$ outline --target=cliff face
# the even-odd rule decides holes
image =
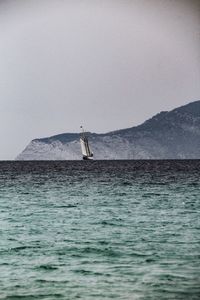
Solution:
[[[200,101],[196,101],[168,112],[162,112],[156,115],[139,126],[101,134],[89,133],[89,140],[95,159],[185,159],[189,158],[194,159],[200,158]],[[66,133],[47,138],[37,139],[33,140],[15,159],[19,160],[77,160],[82,158],[79,140],[79,134]]]

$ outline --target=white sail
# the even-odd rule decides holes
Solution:
[[[86,137],[83,127],[81,126],[82,131],[80,139],[81,149],[83,157],[83,159],[93,159],[93,154],[91,150],[90,149],[87,137]]]
[[[80,141],[82,153],[83,156],[87,156],[86,146],[84,141],[81,137],[80,140]]]

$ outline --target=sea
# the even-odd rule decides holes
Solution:
[[[200,300],[200,160],[125,160],[117,161],[0,161],[0,299],[11,300],[40,300],[69,299],[100,300],[113,299],[134,300],[138,299],[147,300],[177,299],[184,300]]]

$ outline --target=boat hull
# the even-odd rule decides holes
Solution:
[[[93,157],[91,156],[92,157],[84,156],[83,155],[83,160],[93,160]]]

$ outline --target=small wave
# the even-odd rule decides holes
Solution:
[[[55,297],[55,299],[58,298],[64,297],[64,295],[62,294],[57,293],[53,293],[51,294],[41,294],[35,295],[31,294],[21,295],[12,295],[6,296],[1,300],[18,300],[22,299],[26,300],[33,299],[42,299],[48,297]]]
[[[46,264],[45,265],[41,265],[36,267],[36,269],[40,269],[50,271],[56,270],[59,268],[57,267],[52,265]]]
[[[116,251],[111,248],[106,248],[102,249],[90,247],[87,247],[82,250],[82,253],[91,254],[95,254],[104,256],[117,257],[121,256],[123,254],[121,253]]]
[[[73,270],[74,273],[79,273],[83,275],[89,275],[96,276],[100,276],[104,275],[104,273],[91,271],[92,270],[76,269],[78,270]]]
[[[12,251],[15,252],[19,252],[27,249],[31,249],[40,248],[40,246],[27,246],[23,245],[25,246],[19,246],[11,248],[10,248],[7,250],[5,251],[12,252]]]
[[[39,279],[34,280],[39,283],[43,283],[58,284],[65,284],[70,282],[67,280],[51,280]]]
[[[134,252],[130,253],[130,256],[132,256],[135,257],[133,256],[138,257],[146,257],[150,255],[148,254],[147,254],[139,252]]]
[[[74,208],[78,206],[76,205],[68,204],[70,205],[65,205],[55,206],[52,207],[56,208]]]
[[[133,184],[127,181],[125,181],[121,183],[123,184],[121,185],[127,186],[131,186]]]
[[[103,245],[109,245],[109,242],[104,240],[100,240],[102,241],[98,241],[98,244]]]
[[[125,225],[121,222],[124,220],[120,219],[115,219],[117,220],[109,221],[105,221],[107,220],[101,221],[101,223],[99,224],[103,225],[116,226],[120,227],[124,227]],[[122,223],[117,223],[120,222]]]
[[[152,258],[147,258],[146,261],[148,263],[154,262],[158,259]]]
[[[157,193],[146,193],[142,195],[143,198],[147,198],[156,196],[160,196],[163,194]]]

